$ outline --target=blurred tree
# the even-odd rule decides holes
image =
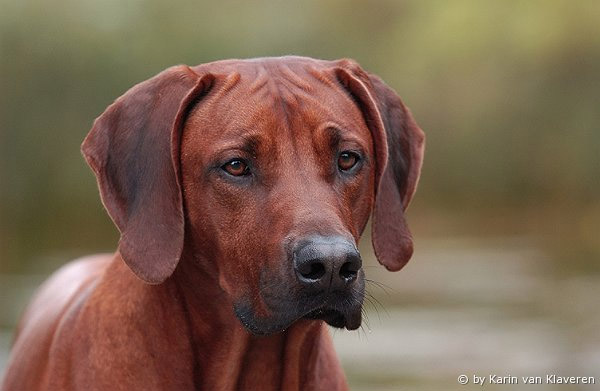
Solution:
[[[79,154],[79,145],[97,115],[127,88],[176,63],[196,64],[223,58],[294,54],[326,58],[352,57],[396,87],[428,134],[428,150],[419,196],[411,213],[427,215],[456,214],[468,229],[471,223],[491,215],[521,216],[495,228],[501,231],[517,224],[552,237],[571,238],[589,254],[600,254],[597,235],[600,216],[600,131],[600,77],[600,33],[600,3],[593,1],[572,2],[559,0],[498,2],[458,1],[342,1],[338,0],[283,2],[225,0],[218,2],[137,0],[133,1],[60,0],[56,2],[0,0],[0,257],[0,272],[25,270],[34,262],[38,271],[51,268],[77,254],[113,248],[118,235],[100,205],[93,178]],[[432,225],[419,228],[424,234],[436,232]]]

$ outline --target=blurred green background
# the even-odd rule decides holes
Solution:
[[[598,1],[324,1],[64,1],[0,0],[0,331],[0,374],[5,363],[13,325],[35,286],[53,270],[71,258],[93,252],[114,250],[119,236],[100,204],[94,178],[79,153],[79,146],[96,115],[131,86],[178,62],[191,65],[221,59],[293,54],[329,59],[351,57],[398,91],[427,135],[427,151],[420,187],[408,215],[416,241],[416,258],[399,274],[384,273],[370,256],[366,275],[386,286],[371,284],[370,324],[363,334],[336,333],[336,342],[353,389],[468,389],[455,383],[459,373],[484,375],[490,372],[535,375],[553,371],[566,375],[600,375],[600,317],[596,309],[600,283],[600,5]],[[362,252],[370,251],[365,241]]]

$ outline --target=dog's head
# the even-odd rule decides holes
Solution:
[[[399,270],[412,256],[412,239],[403,214],[417,186],[423,155],[424,135],[398,96],[377,77],[368,74],[352,61],[324,61],[295,57],[248,60],[223,61],[193,67],[175,66],[130,89],[98,118],[82,146],[84,156],[96,174],[103,203],[121,233],[119,252],[131,269],[144,281],[158,285],[170,276],[179,263],[184,247],[191,256],[186,262],[195,262],[213,271],[222,289],[231,297],[237,317],[254,334],[268,334],[282,330],[299,318],[321,318],[333,326],[354,329],[360,326],[365,277],[356,243],[372,214],[372,238],[377,260],[390,270]]]

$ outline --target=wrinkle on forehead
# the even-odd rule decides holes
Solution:
[[[217,76],[217,81],[214,89],[192,112],[188,120],[200,127],[207,128],[194,132],[207,141],[211,140],[226,144],[233,144],[248,136],[258,136],[272,146],[271,151],[273,160],[281,153],[296,155],[308,153],[307,148],[313,149],[313,139],[325,122],[333,123],[343,130],[370,138],[370,133],[357,106],[338,83],[332,71],[334,63],[301,58],[281,59],[268,58],[251,60],[230,60],[207,64],[194,68],[198,72],[211,72]]]
[[[320,87],[335,88],[338,83],[332,71],[336,63],[332,62],[301,57],[283,57],[281,58],[262,58],[239,60],[226,60],[200,65],[192,69],[201,74],[208,72],[228,78],[232,74],[239,74],[236,83],[243,87],[244,93],[253,94],[262,92],[263,97],[273,99],[282,98],[287,103],[293,103],[299,95],[308,98],[313,97]],[[219,94],[223,93],[230,88],[220,88]]]

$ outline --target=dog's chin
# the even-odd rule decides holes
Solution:
[[[266,318],[262,318],[257,316],[250,306],[243,304],[236,304],[234,307],[234,312],[244,327],[251,333],[258,336],[266,336],[282,332],[291,326],[299,319],[324,320],[328,325],[336,328],[354,330],[360,328],[362,317],[362,308],[360,304],[347,309],[339,310],[341,309],[323,307],[315,309],[305,314],[298,314],[282,313]]]

